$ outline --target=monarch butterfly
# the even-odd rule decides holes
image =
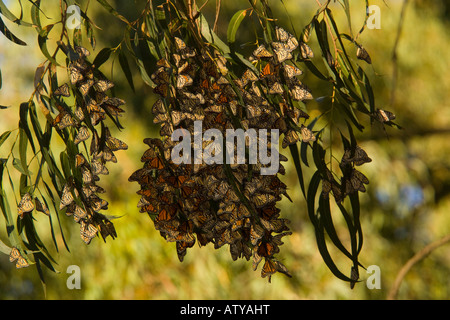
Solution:
[[[393,120],[396,118],[395,114],[389,111],[385,110],[377,109],[377,111],[376,115],[377,119],[381,122],[388,122]]]
[[[253,51],[253,56],[258,59],[270,58],[274,55],[268,51],[264,45],[260,45],[257,49]]]
[[[72,65],[69,66],[70,80],[73,85],[74,85],[81,81],[84,78],[80,70],[74,66]]]
[[[168,71],[165,68],[161,67],[160,66],[152,75],[151,73],[151,78],[155,83],[159,85],[164,84],[168,84],[170,80],[170,75]]]
[[[228,228],[224,228],[221,232],[216,235],[216,238],[214,244],[214,248],[217,249],[223,246],[223,245],[231,243],[231,230]]]
[[[279,82],[275,82],[269,90],[269,94],[282,94],[284,91],[282,86]]]
[[[316,141],[316,138],[312,132],[312,131],[302,124],[301,126],[301,130],[302,140],[304,142]]]
[[[223,93],[221,93],[217,99],[217,103],[221,104],[225,104],[229,102],[229,100],[227,96],[228,95],[226,95]]]
[[[359,166],[365,163],[368,163],[372,161],[372,160],[362,148],[358,146],[356,146],[353,157],[351,157],[351,155],[352,151],[348,149],[346,150],[345,151],[341,161],[341,163],[345,164],[347,162],[352,162],[356,165]]]
[[[167,221],[172,220],[175,215],[177,210],[176,207],[175,207],[171,205],[165,205],[162,210],[158,213],[158,215],[155,220],[155,222],[163,221]]]
[[[266,242],[262,241],[257,250],[257,254],[262,257],[269,257],[276,253],[278,248],[269,242]]]
[[[209,105],[208,107],[203,110],[206,112],[212,112],[219,113],[223,112],[223,106],[221,105],[212,104],[214,105]]]
[[[295,144],[298,140],[299,142],[299,137],[296,131],[289,129],[284,135],[284,137],[282,143],[282,148],[285,148],[290,145]]]
[[[194,50],[190,48],[186,47],[186,49],[182,51],[181,56],[183,59],[187,59],[195,56],[196,54]]]
[[[112,151],[123,150],[127,150],[128,149],[128,145],[122,141],[108,134],[106,136],[106,144],[111,150]],[[108,131],[109,133],[109,128]]]
[[[105,103],[101,106],[112,116],[121,116],[121,112],[122,114],[124,111],[123,109],[115,106]]]
[[[289,37],[286,44],[288,49],[288,50],[292,51],[296,49],[297,48],[299,44],[297,40],[293,35],[289,34]]]
[[[188,114],[186,113],[174,110],[174,111],[171,112],[172,121],[174,126],[178,126],[180,123],[182,121],[186,119]]]
[[[212,91],[221,91],[222,88],[221,87],[217,82],[214,82],[211,87]]]
[[[176,188],[179,188],[186,183],[186,184],[192,182],[192,180],[190,180],[188,176],[168,176],[164,178],[164,181],[168,183],[172,186]]]
[[[83,141],[87,140],[90,136],[90,134],[88,128],[84,126],[80,127],[78,132],[74,139],[74,144],[76,145]]]
[[[62,192],[60,205],[59,209],[61,210],[65,207],[69,205],[73,202],[74,202],[74,199],[69,186],[67,182],[64,187]]]
[[[241,78],[244,87],[248,82],[253,81],[251,82],[258,80],[257,76],[249,69],[246,69]]]
[[[25,193],[21,199],[21,200],[18,205],[18,213],[21,219],[22,217],[23,219],[23,214],[26,213],[30,212],[34,210],[35,206],[32,201],[32,199],[29,193]]]
[[[301,42],[300,45],[300,49],[302,58],[305,59],[309,59],[314,57],[314,54],[312,50],[305,42]]]
[[[148,148],[144,153],[141,158],[141,162],[152,161],[154,158],[159,156],[159,153],[153,148]]]
[[[298,124],[300,118],[303,118],[308,119],[309,117],[309,115],[305,112],[300,109],[294,108],[287,110],[287,115],[292,119],[295,124]]]
[[[98,174],[107,175],[109,174],[109,172],[106,166],[101,162],[96,159],[92,161],[91,162],[92,175],[100,175]]]
[[[253,119],[259,117],[260,117],[264,114],[263,113],[262,109],[256,106],[250,105],[246,105],[246,110],[247,118],[249,119]]]
[[[84,209],[77,205],[75,205],[75,209],[73,215],[74,220],[78,223],[79,221],[87,216],[87,212]]]
[[[286,42],[289,38],[289,33],[282,28],[277,26],[275,28],[277,40],[279,41]]]
[[[102,199],[96,195],[91,195],[88,202],[89,206],[95,211],[99,211],[103,209],[107,209],[109,203],[106,200]]]
[[[111,221],[107,220],[105,224],[102,220],[100,224],[99,222],[98,228],[103,239],[105,240],[108,235],[112,237],[113,239],[117,237],[117,235],[113,224]]]
[[[165,106],[164,105],[164,101],[163,103],[162,99],[158,99],[153,105],[152,108],[152,113],[155,115],[162,114],[166,112]]]
[[[41,202],[36,196],[35,198],[35,202],[36,210],[45,214],[48,216],[50,215],[49,209],[48,208],[45,203]]]
[[[68,97],[70,96],[70,92],[69,87],[67,83],[64,83],[64,84],[58,87],[53,93],[54,96],[61,96]]]
[[[372,64],[371,58],[366,49],[361,46],[358,46],[357,50],[356,55],[358,59],[366,61],[368,64]]]
[[[88,94],[91,87],[93,86],[94,82],[93,80],[89,79],[88,79],[79,86],[79,89],[83,97],[86,97]]]
[[[351,273],[350,277],[352,281],[350,283],[350,288],[353,289],[355,285],[355,284],[358,280],[359,279],[359,275],[358,268],[354,266],[352,266],[351,269]]]
[[[157,124],[165,122],[169,119],[167,114],[165,113],[161,113],[156,115],[155,116],[153,119],[153,123]]]
[[[288,270],[280,261],[271,259],[266,259],[265,263],[262,269],[261,274],[262,278],[264,278],[268,276],[269,282],[271,281],[271,277],[274,273],[279,272],[280,272],[288,276],[288,277],[292,277]]]
[[[180,66],[178,66],[178,71],[177,69],[178,74],[186,73],[190,73],[192,70],[192,68],[190,64],[187,61]]]
[[[158,60],[156,64],[158,67],[162,67],[169,68],[171,67],[169,63],[165,58],[162,58]]]
[[[159,211],[159,205],[156,203],[150,203],[146,205],[145,205],[140,208],[140,212],[143,213],[141,212],[155,213]]]
[[[165,98],[168,96],[169,87],[167,83],[163,83],[158,85],[153,89],[154,93],[158,94]]]
[[[9,261],[12,262],[16,261],[21,255],[18,249],[14,247],[13,247],[10,253],[9,257]]]
[[[261,271],[261,277],[264,278],[268,276],[269,278],[269,283],[271,280],[271,275],[277,272],[277,270],[275,264],[272,260],[273,259],[267,259],[266,257],[264,265]]]
[[[258,224],[252,224],[250,228],[250,241],[252,245],[256,246],[256,245],[263,236],[264,234],[264,229]]]
[[[244,248],[245,247],[246,249],[245,243],[243,246],[242,241],[237,241],[231,244],[230,245],[230,253],[232,257],[233,261],[235,261],[242,256],[243,253],[245,257]]]
[[[276,56],[276,59],[278,63],[279,64],[287,60],[292,59],[292,55],[289,47],[285,44],[278,42],[273,42],[272,44],[274,52]]]
[[[101,156],[103,160],[107,162],[108,161],[112,161],[110,162],[116,163],[117,161],[117,159],[113,152],[109,147],[105,145],[103,148]]]
[[[141,208],[147,206],[151,204],[151,202],[148,202],[150,201],[145,198],[147,197],[141,197],[137,205],[138,208]]]
[[[184,41],[181,39],[177,37],[174,37],[176,48],[179,51],[185,50],[187,47]]]
[[[162,136],[171,136],[173,131],[173,127],[172,124],[166,122],[161,125],[160,134]]]
[[[192,85],[193,81],[193,80],[190,76],[182,74],[180,74],[179,76],[178,74],[176,85],[178,89],[181,89],[187,86],[188,86]]]
[[[295,85],[291,90],[292,99],[300,101],[309,100],[313,99],[313,97],[310,92],[301,86]]]
[[[82,180],[84,184],[88,184],[92,182],[94,178],[93,177],[91,172],[90,169],[86,168],[87,167],[82,167]]]
[[[146,161],[145,168],[161,170],[164,169],[165,166],[163,161],[160,156],[156,156],[156,157],[150,159]]]
[[[104,104],[110,105],[116,107],[117,107],[121,106],[125,104],[125,100],[122,99],[117,97],[111,97],[105,96],[105,100],[101,102],[102,106]]]
[[[75,122],[71,115],[67,112],[62,110],[54,120],[53,122],[53,126],[55,126],[59,129],[62,130],[67,127],[75,125]]]
[[[268,220],[262,219],[260,220],[266,230],[272,232],[276,232],[278,233],[283,231],[288,230],[288,227],[286,225],[286,223],[290,222],[286,219],[274,219]]]
[[[175,66],[178,67],[179,67],[182,60],[181,56],[178,54],[173,54],[173,59],[175,63]]]
[[[80,225],[80,235],[83,241],[87,244],[89,244],[93,238],[97,235],[98,231],[98,230],[93,224],[89,223],[85,223],[84,220],[81,220]]]
[[[95,90],[96,90],[99,92],[105,92],[113,87],[114,87],[114,83],[108,80],[98,80],[94,85]]]
[[[301,70],[295,66],[286,64],[284,67],[284,71],[287,78],[289,78],[289,79],[303,74],[302,70]]]
[[[363,174],[361,172],[354,169],[353,170],[350,180],[353,190],[358,191],[365,192],[366,190],[364,186],[364,184],[368,184],[369,182],[368,178]]]
[[[81,46],[75,46],[75,52],[79,54],[81,59],[82,58],[89,56],[90,54],[89,50]]]
[[[16,268],[18,269],[26,267],[30,266],[29,265],[29,264],[24,257],[20,256],[19,256],[16,263]]]

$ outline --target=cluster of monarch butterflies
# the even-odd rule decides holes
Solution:
[[[372,161],[372,160],[362,148],[356,145],[355,147],[351,147],[345,148],[341,161],[339,165],[343,175],[340,179],[340,184],[338,181],[330,170],[326,167],[326,174],[323,175],[322,180],[322,197],[329,197],[331,191],[336,201],[337,202],[342,202],[346,196],[356,192],[365,192],[366,190],[364,185],[369,183],[368,178],[362,173],[355,168],[355,166],[359,166]]]
[[[73,136],[73,142],[77,150],[74,161],[72,176],[68,177],[61,194],[59,210],[65,210],[66,216],[73,216],[74,221],[80,224],[80,235],[83,241],[87,244],[100,233],[104,241],[108,235],[113,238],[117,237],[113,223],[104,215],[99,210],[106,210],[109,202],[100,198],[98,194],[105,193],[104,189],[96,184],[100,180],[99,175],[105,175],[110,174],[106,166],[106,162],[118,162],[114,152],[129,148],[124,142],[112,136],[108,127],[103,122],[108,116],[114,119],[125,111],[120,107],[126,103],[122,99],[115,97],[110,97],[107,93],[114,85],[111,81],[105,78],[99,78],[94,72],[94,68],[87,59],[90,54],[86,48],[76,46],[73,51],[70,47],[68,71],[69,70],[70,83],[65,83],[57,88],[53,93],[54,98],[70,97],[72,91],[77,102],[73,109],[60,100],[58,105],[59,113],[53,122],[53,126],[60,130],[70,128],[70,132]],[[78,147],[84,145],[84,153]],[[90,144],[89,149],[86,145],[90,138]],[[100,130],[97,128],[100,123]]]
[[[9,261],[12,262],[16,262],[16,268],[21,268],[28,267],[29,265],[29,264],[26,259],[25,259],[17,248],[13,247],[10,253],[9,257]]]
[[[257,47],[250,59],[256,68],[245,70],[240,78],[235,78],[227,69],[227,59],[215,49],[206,47],[198,50],[188,47],[182,39],[174,37],[173,50],[157,62],[157,70],[150,76],[156,85],[154,92],[160,96],[152,108],[154,123],[159,124],[161,138],[148,138],[143,141],[150,147],[142,156],[143,167],[132,174],[128,180],[140,183],[140,189],[137,193],[141,196],[138,206],[141,212],[147,212],[152,219],[156,228],[167,241],[175,242],[179,261],[183,260],[187,250],[197,242],[201,247],[212,242],[216,249],[228,244],[232,259],[244,258],[253,261],[253,270],[257,269],[260,262],[264,259],[261,276],[271,279],[271,275],[277,272],[290,276],[288,269],[274,255],[278,253],[283,237],[291,234],[287,225],[289,221],[280,217],[280,209],[276,206],[282,195],[287,197],[286,186],[277,175],[261,175],[261,168],[265,166],[259,162],[255,164],[207,164],[205,159],[195,159],[189,163],[176,164],[170,159],[174,145],[171,136],[175,129],[182,129],[186,137],[195,135],[193,121],[202,121],[202,130],[217,129],[224,134],[227,129],[278,129],[284,136],[282,144],[284,148],[301,140],[307,144],[317,138],[299,119],[309,119],[309,114],[289,104],[290,99],[297,101],[312,99],[312,95],[296,76],[303,74],[291,60],[293,51],[299,47],[296,38],[281,28],[277,28],[277,42],[272,42],[270,50],[263,46]],[[303,59],[312,58],[312,50],[303,42],[300,46]],[[284,167],[279,163],[279,174],[285,174]],[[287,161],[286,157],[279,153],[279,161]],[[196,140],[191,138],[191,147],[195,148]],[[202,141],[202,148],[208,147],[208,141]]]

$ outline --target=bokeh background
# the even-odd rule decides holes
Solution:
[[[60,243],[58,252],[52,243],[48,218],[42,215],[35,215],[40,236],[58,263],[56,273],[44,269],[45,284],[42,284],[34,267],[17,270],[5,254],[0,254],[0,299],[360,299],[385,299],[401,267],[417,252],[430,243],[450,234],[450,131],[449,4],[444,0],[425,1],[409,0],[405,8],[400,36],[397,46],[397,63],[392,60],[403,1],[373,0],[381,8],[381,29],[365,30],[359,40],[371,55],[373,65],[362,64],[372,83],[378,108],[392,110],[403,129],[370,127],[368,123],[365,132],[357,136],[360,144],[374,161],[363,166],[362,171],[370,180],[367,192],[361,196],[361,218],[365,242],[359,259],[365,266],[378,265],[381,271],[381,289],[368,289],[365,282],[369,275],[360,270],[361,282],[352,290],[328,270],[317,249],[313,228],[309,220],[292,163],[286,165],[287,174],[281,178],[288,185],[293,204],[285,199],[281,202],[282,215],[290,220],[293,234],[286,238],[278,256],[293,274],[292,279],[277,273],[270,284],[251,268],[251,261],[241,260],[233,262],[226,246],[216,251],[212,245],[190,248],[182,264],[178,260],[174,243],[168,243],[154,230],[152,221],[136,208],[139,185],[128,182],[129,174],[141,167],[140,158],[146,147],[142,142],[144,137],[157,137],[157,128],[152,124],[151,105],[155,98],[151,89],[143,84],[137,70],[133,68],[136,92],[131,91],[115,59],[107,62],[101,70],[116,83],[116,94],[127,101],[126,113],[120,122],[126,129],[115,134],[130,146],[126,152],[117,152],[118,163],[109,167],[110,175],[103,178],[101,186],[107,189],[106,199],[110,204],[108,214],[120,217],[114,220],[118,238],[105,243],[98,237],[88,247],[79,239],[79,226],[62,216],[62,225],[70,252]],[[6,20],[8,27],[29,45],[21,48],[0,36],[0,62],[3,84],[0,94],[0,104],[11,108],[0,111],[0,132],[17,128],[19,103],[28,100],[33,90],[33,78],[36,67],[45,60],[37,45],[37,33],[29,28],[20,28]],[[434,251],[425,259],[413,267],[403,280],[398,295],[398,299],[450,299],[450,243]],[[317,0],[270,0],[270,4],[280,25],[299,35],[317,9]],[[93,56],[103,47],[116,47],[120,42],[124,26],[92,0],[89,5],[90,18],[103,30],[96,30],[97,46]],[[228,22],[235,11],[248,8],[248,2],[241,0],[222,0],[217,32],[225,39]],[[243,52],[251,52],[254,25],[245,19],[236,38]],[[351,1],[353,30],[357,32],[364,23],[365,1]],[[81,272],[81,290],[69,290],[66,285],[68,265],[79,265]],[[303,79],[313,91],[325,96],[332,91],[306,72]],[[124,16],[133,19],[138,11],[129,1],[110,1]],[[349,32],[345,14],[338,4],[333,4],[334,15],[343,32]],[[58,1],[43,1],[42,7],[50,20],[58,15]],[[308,107],[311,117],[316,116],[327,107],[313,101]],[[350,273],[350,264],[335,251],[333,257],[339,266]],[[204,10],[212,25],[215,13],[215,1],[211,0]],[[5,221],[0,218],[0,239],[7,244]],[[12,0],[3,2],[18,15],[20,11],[18,3]],[[0,158],[8,154],[10,146],[7,142],[0,148]],[[22,1],[26,21],[30,3]],[[348,244],[344,228],[341,234],[343,242]],[[142,1],[135,1],[135,7],[142,7]],[[317,49],[317,44],[312,37],[311,46]],[[305,170],[306,177],[313,173]]]

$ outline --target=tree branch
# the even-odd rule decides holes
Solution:
[[[402,267],[397,276],[393,286],[390,291],[387,297],[388,300],[392,300],[396,299],[401,283],[406,275],[413,266],[425,258],[433,251],[439,247],[445,244],[450,242],[450,234],[441,239],[434,242],[428,245],[416,254]]]

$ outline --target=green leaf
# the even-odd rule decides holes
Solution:
[[[321,179],[321,175],[319,171],[320,170],[317,170],[312,177],[309,184],[307,194],[307,206],[309,217],[315,228],[318,224],[318,221],[316,216],[315,215],[315,200],[317,192]]]
[[[27,44],[23,41],[14,35],[6,26],[0,16],[0,32],[2,32],[5,36],[6,38],[15,43],[19,45],[26,46]]]
[[[11,133],[11,131],[7,131],[3,133],[0,137],[0,148],[2,144],[7,140]]]
[[[122,21],[126,23],[128,25],[130,25],[129,21],[124,17],[117,12],[106,0],[97,0],[97,2],[101,4],[106,10],[118,18]]]
[[[305,187],[304,182],[303,176],[300,159],[299,158],[299,152],[297,146],[297,144],[293,144],[289,146],[292,157],[296,170],[301,189],[304,197],[306,199]]]
[[[329,197],[320,196],[319,201],[319,205],[320,219],[328,235],[332,241],[335,246],[344,254],[352,260],[352,255],[345,247],[340,240],[338,236],[335,228],[333,222],[330,206],[330,201]]]
[[[120,50],[119,55],[119,62],[123,72],[133,92],[135,92],[135,88],[134,86],[132,73],[131,73],[129,64],[124,52]]]
[[[19,151],[21,166],[23,171],[20,171],[24,174],[28,176],[31,174],[28,170],[27,157],[27,151],[28,139],[25,132],[22,128],[19,128]]]
[[[32,27],[33,25],[33,24],[26,22],[21,19],[17,18],[6,6],[2,0],[0,0],[0,14],[1,14],[11,21],[19,25],[28,27]]]
[[[23,129],[25,132],[31,145],[33,152],[36,153],[35,145],[34,144],[30,129],[29,128],[27,117],[28,117],[28,110],[30,105],[34,105],[34,102],[25,102],[20,104],[19,113],[20,118],[19,119],[19,127]]]
[[[354,225],[358,234],[358,245],[356,249],[358,254],[360,253],[362,248],[363,242],[363,237],[362,228],[360,220],[360,211],[359,194],[360,193],[356,192],[349,195],[350,200],[353,214],[353,217]]]
[[[240,25],[243,20],[247,15],[249,11],[249,9],[242,9],[244,10],[240,10],[234,14],[229,23],[227,31],[227,40],[230,47],[233,47],[233,43],[234,44],[237,31]]]
[[[317,229],[316,227],[316,239],[319,251],[323,259],[327,266],[334,275],[341,280],[350,282],[352,281],[349,277],[344,274],[339,270],[331,257],[327,247],[325,237],[325,233],[321,224],[320,223]]]
[[[20,159],[14,158],[12,163],[13,163],[14,168],[15,168],[21,173],[25,175],[27,174],[27,172],[23,167],[21,162]]]
[[[41,28],[40,15],[40,0],[38,0],[33,3],[34,4],[31,9],[31,16],[33,24],[36,26],[38,32],[40,32],[42,27]]]
[[[108,60],[112,52],[112,49],[110,48],[104,48],[100,50],[96,56],[93,62],[93,64],[97,69]]]

